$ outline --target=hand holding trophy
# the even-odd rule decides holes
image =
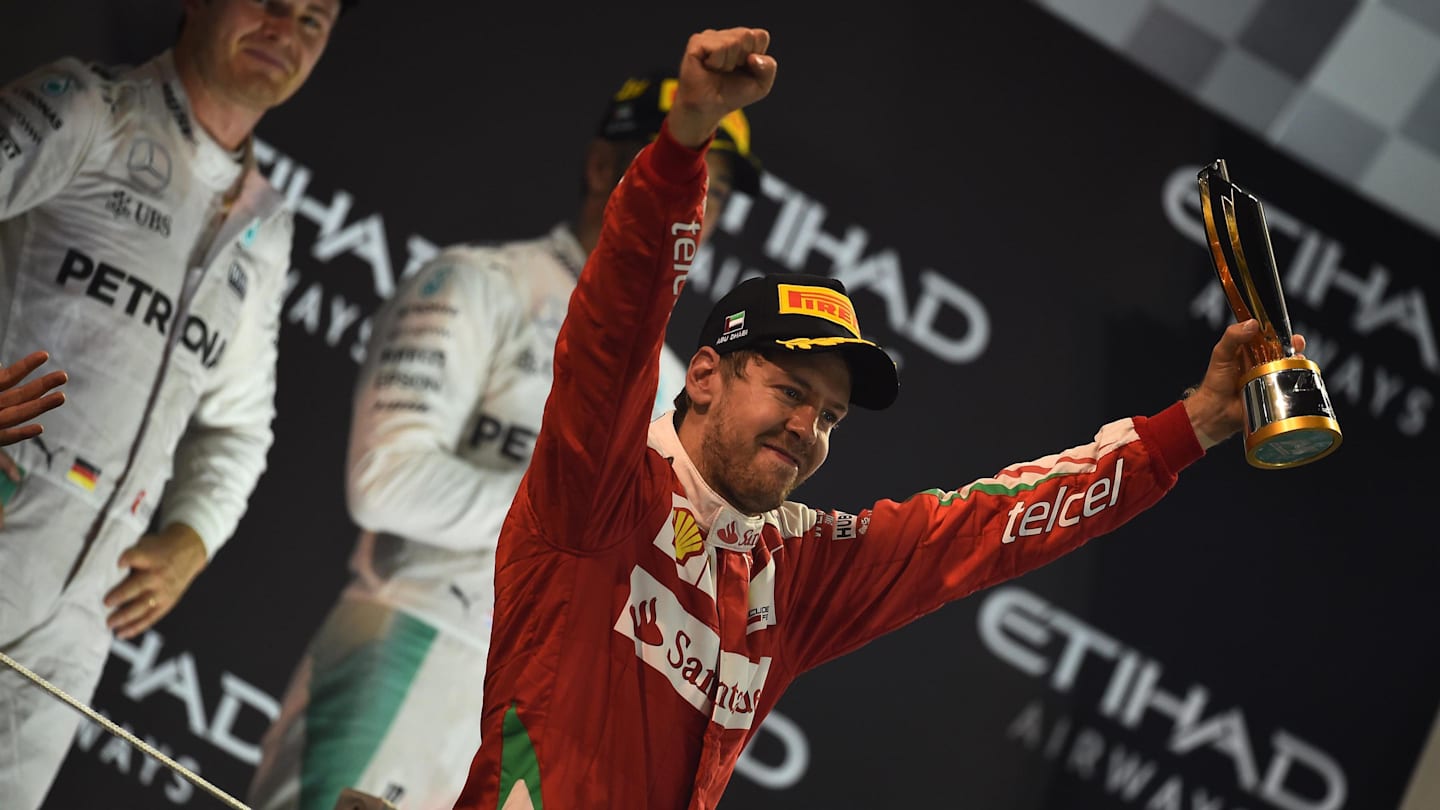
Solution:
[[[1197,174],[1203,217],[1213,265],[1237,322],[1256,318],[1262,331],[1244,351],[1250,369],[1242,378],[1245,413],[1244,445],[1247,459],[1252,466],[1267,469],[1291,468],[1325,457],[1340,446],[1342,435],[1317,365],[1308,359],[1296,355],[1291,341],[1292,333],[1261,203],[1258,199],[1231,183],[1224,160],[1217,160]]]

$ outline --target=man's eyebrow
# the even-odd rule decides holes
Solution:
[[[797,373],[777,364],[773,364],[792,382],[809,393],[817,389],[814,383],[801,373]],[[836,412],[842,416],[848,413],[848,403],[842,403],[837,400],[825,404],[826,408]]]
[[[338,18],[340,11],[340,7],[338,1],[334,8],[321,3],[313,2],[306,2],[303,8],[308,12],[315,13],[317,12],[329,22],[333,22]]]

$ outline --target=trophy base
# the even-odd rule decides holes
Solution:
[[[1241,381],[1246,411],[1245,446],[1247,461],[1253,466],[1264,469],[1282,469],[1304,465],[1327,456],[1341,445],[1342,435],[1317,365],[1305,358],[1289,357],[1265,363],[1250,370]]]

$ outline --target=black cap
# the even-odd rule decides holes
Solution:
[[[649,141],[658,136],[663,121],[673,103],[678,81],[671,72],[656,70],[647,74],[628,78],[611,98],[596,132],[597,137],[613,141],[634,140]],[[710,146],[710,150],[730,154],[733,187],[754,197],[759,192],[759,162],[751,151],[751,134],[749,122],[742,110],[734,110],[722,120]]]
[[[891,357],[877,344],[862,338],[854,307],[841,281],[823,276],[782,272],[749,279],[732,288],[711,310],[700,332],[699,346],[710,346],[722,355],[742,349],[783,349],[791,351],[840,351],[851,372],[851,403],[878,411],[892,405],[898,394],[898,371]]]

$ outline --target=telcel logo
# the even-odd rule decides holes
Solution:
[[[671,224],[671,235],[676,237],[673,247],[673,261],[672,268],[675,274],[672,289],[672,294],[678,297],[694,262],[698,247],[698,235],[701,229],[701,224],[697,222]]]
[[[1011,544],[1019,537],[1033,536],[1050,532],[1057,526],[1069,527],[1078,523],[1081,518],[1091,517],[1117,503],[1119,498],[1124,458],[1117,458],[1113,479],[1097,479],[1086,489],[1067,495],[1068,487],[1061,486],[1053,502],[1039,502],[1030,504],[1025,501],[1017,502],[1008,514],[1008,520],[1002,539],[1003,544]],[[1018,518],[1019,530],[1015,531]]]

